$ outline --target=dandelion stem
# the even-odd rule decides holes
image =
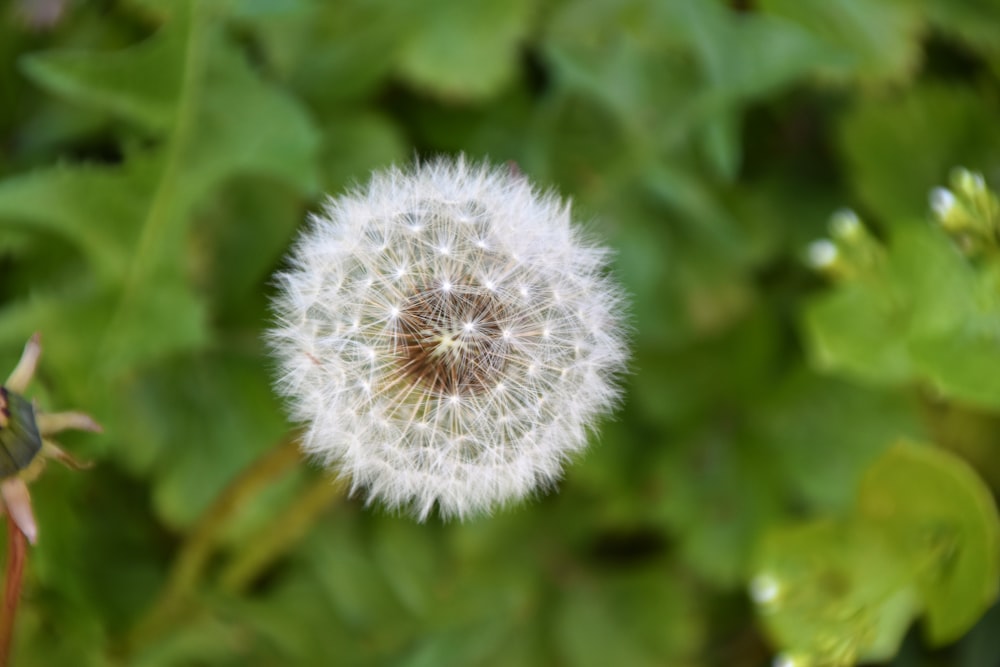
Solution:
[[[201,517],[180,548],[162,591],[143,619],[136,625],[129,640],[129,646],[137,647],[160,635],[181,617],[185,608],[190,602],[222,534],[224,525],[246,502],[264,487],[293,467],[300,459],[298,434],[294,433],[253,463],[230,483]]]
[[[8,511],[7,516],[8,550],[8,556],[5,574],[4,599],[2,614],[0,618],[0,667],[8,667],[13,637],[14,625],[21,594],[24,567],[27,553],[25,536],[12,518]]]
[[[225,568],[220,577],[220,583],[223,590],[229,593],[238,593],[245,590],[274,562],[298,543],[317,519],[321,517],[335,500],[343,496],[344,484],[341,480],[333,481],[326,477],[321,477],[313,482],[288,508],[278,514]]]

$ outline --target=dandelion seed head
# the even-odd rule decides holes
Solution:
[[[390,506],[410,509],[422,520],[437,506],[444,517],[482,514],[554,483],[568,458],[585,447],[588,429],[619,399],[618,381],[627,357],[623,324],[623,292],[607,275],[608,251],[587,241],[571,221],[569,207],[553,194],[541,193],[519,174],[458,159],[375,173],[368,185],[330,201],[296,243],[288,270],[278,275],[280,292],[274,303],[276,323],[270,334],[270,345],[280,365],[279,388],[288,399],[294,417],[307,425],[303,449],[350,478],[353,487]]]

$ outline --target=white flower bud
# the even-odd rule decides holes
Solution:
[[[958,167],[952,170],[951,179],[954,186],[967,196],[977,194],[985,190],[986,186],[984,177],[982,173],[971,171],[962,167]]]
[[[779,581],[772,575],[768,573],[762,573],[757,575],[751,580],[749,588],[751,597],[756,604],[761,605],[769,605],[777,600],[781,591],[781,586]]]
[[[827,239],[820,239],[813,242],[808,246],[807,253],[807,257],[809,265],[817,269],[824,269],[833,265],[837,258],[838,254],[837,246],[831,241]]]
[[[861,231],[862,227],[860,219],[853,210],[845,208],[834,213],[831,217],[830,226],[831,234],[836,238],[843,240],[851,240],[857,238]]]
[[[408,507],[424,520],[436,503],[444,516],[466,517],[523,497],[559,478],[564,460],[585,447],[588,427],[619,398],[618,380],[626,360],[622,290],[606,276],[608,250],[585,242],[570,220],[569,207],[552,194],[542,194],[510,169],[471,165],[461,159],[375,173],[367,186],[330,201],[295,245],[291,268],[278,276],[281,290],[274,303],[278,321],[269,338],[281,369],[279,388],[290,400],[294,417],[309,424],[302,447],[351,479],[354,489],[362,488],[391,507]]]
[[[938,218],[944,220],[954,208],[957,200],[954,194],[946,188],[940,187],[936,187],[931,190],[930,197],[930,204],[932,209]]]

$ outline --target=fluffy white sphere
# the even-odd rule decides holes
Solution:
[[[375,173],[367,186],[328,201],[323,215],[315,215],[293,250],[290,269],[278,275],[280,292],[274,303],[278,321],[269,338],[280,365],[279,389],[289,398],[294,417],[308,424],[303,448],[349,477],[353,485],[392,507],[408,507],[424,520],[436,503],[444,516],[466,517],[522,497],[558,478],[565,459],[585,447],[588,427],[619,398],[617,382],[627,357],[622,318],[622,291],[607,277],[608,250],[586,242],[571,222],[569,207],[553,194],[542,193],[509,169],[470,164],[461,159]]]

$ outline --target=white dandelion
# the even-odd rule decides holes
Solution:
[[[607,276],[608,250],[587,242],[571,222],[569,206],[552,193],[541,193],[511,169],[469,164],[462,158],[376,173],[368,185],[328,202],[323,215],[315,215],[295,246],[290,269],[278,275],[280,292],[274,303],[278,321],[269,338],[280,367],[279,388],[289,400],[294,418],[308,424],[302,448],[351,479],[352,491],[362,489],[391,507],[409,507],[423,521],[437,503],[442,516],[466,517],[521,498],[559,478],[564,461],[585,447],[589,428],[619,398],[618,379],[626,360],[622,290]]]

